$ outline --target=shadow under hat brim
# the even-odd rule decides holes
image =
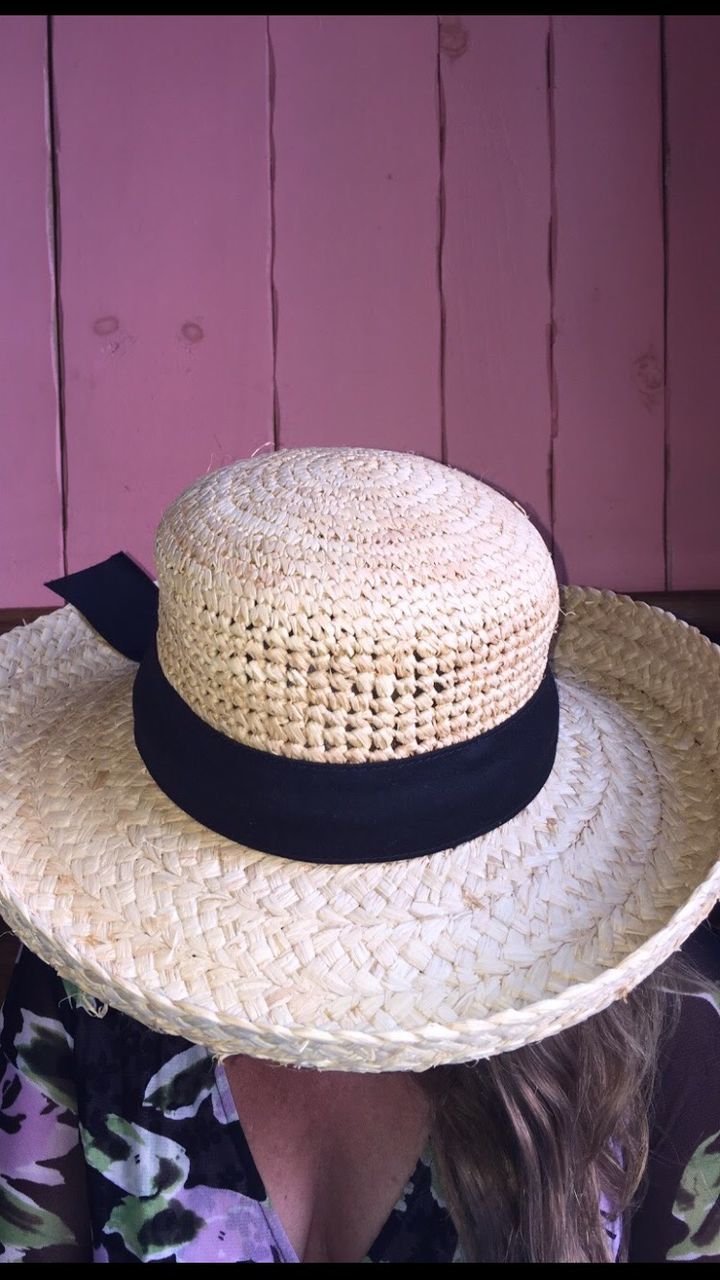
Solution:
[[[134,745],[131,700],[135,666],[106,645],[71,606],[0,639],[0,777],[0,911],[24,943],[84,992],[155,1028],[207,1045],[216,1055],[243,1053],[325,1069],[387,1071],[466,1061],[517,1048],[578,1023],[630,991],[686,940],[720,895],[720,797],[716,783],[720,746],[720,649],[668,614],[611,594],[569,588],[554,663],[562,706],[556,765],[545,787],[522,813],[493,832],[451,850],[402,862],[339,866],[294,862],[245,848],[206,830],[168,800],[146,771]]]

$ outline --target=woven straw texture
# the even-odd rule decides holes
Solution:
[[[401,863],[332,866],[297,863],[243,848],[202,828],[165,798],[144,769],[133,743],[131,693],[135,667],[104,644],[71,606],[0,639],[0,911],[27,945],[97,1000],[223,1054],[248,1053],[325,1070],[418,1070],[510,1050],[575,1024],[627,993],[685,940],[720,895],[718,763],[720,740],[720,649],[669,615],[604,591],[566,590],[553,660],[562,703],[557,761],[546,786],[524,812],[497,830],[458,848]],[[199,481],[167,511],[158,533],[159,651],[166,675],[199,715],[237,740],[291,757],[331,761],[385,760],[464,740],[500,723],[529,698],[542,677],[558,614],[558,591],[549,555],[524,513],[488,486],[425,459],[367,450],[292,451],[235,465]]]
[[[462,473],[415,456],[357,450],[297,450],[235,464],[197,482],[166,511],[157,536],[157,560],[161,605],[157,648],[165,674],[187,703],[207,722],[233,739],[275,754],[330,763],[356,763],[408,756],[468,739],[500,723],[527,701],[542,679],[557,618],[558,594],[553,565],[541,538],[524,513],[495,490]]]

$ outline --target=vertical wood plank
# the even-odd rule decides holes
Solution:
[[[62,513],[57,398],[54,371],[54,309],[50,234],[52,225],[51,190],[46,118],[46,18],[36,15],[0,17],[0,277],[3,294],[0,323],[0,473],[2,488],[0,507],[0,607],[40,604],[53,599],[41,584],[62,571]]]
[[[274,137],[275,149],[275,277],[277,308],[277,375],[280,443],[284,445],[349,444],[412,450],[429,455],[440,454],[438,236],[437,30],[434,16],[304,16],[272,16],[270,26],[275,69]]]
[[[550,519],[550,384],[548,371],[550,172],[547,90],[547,16],[465,15],[441,20],[440,39],[445,128],[443,290],[445,302],[445,416],[448,461],[506,489],[527,508],[548,535]]]
[[[61,266],[69,484],[69,560],[74,570],[123,547],[151,565],[153,530],[166,502],[196,476],[272,441],[272,354],[269,277],[269,181],[266,22],[261,16],[170,16],[62,16],[55,19],[62,261]]]
[[[554,359],[557,399],[554,481],[555,531],[561,573],[573,581],[625,590],[652,590],[664,587],[663,505],[664,501],[664,273],[661,144],[660,24],[658,16],[573,15],[554,17],[555,249],[554,311],[556,324]]]
[[[668,515],[669,587],[673,589],[712,589],[720,586],[720,520],[718,508],[720,473],[720,415],[717,372],[720,337],[720,99],[717,70],[720,65],[720,16],[670,15],[666,19],[666,133],[669,152],[667,204],[668,250],[668,449],[669,460]]]

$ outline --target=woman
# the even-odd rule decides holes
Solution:
[[[6,694],[1,802],[0,909],[25,944],[4,1009],[0,1233],[4,1260],[193,1261],[644,1260],[715,1257],[720,1111],[711,1060],[718,1050],[717,940],[706,920],[718,895],[719,651],[682,623],[609,593],[566,590],[552,667],[547,663],[559,616],[558,586],[546,548],[523,512],[485,484],[419,457],[359,450],[305,450],[254,459],[203,478],[168,509],[158,532],[159,620],[154,585],[122,556],[54,585],[71,606],[1,642]],[[693,973],[670,958],[684,945]]]

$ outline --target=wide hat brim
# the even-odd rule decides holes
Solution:
[[[290,861],[242,847],[205,829],[175,806],[156,786],[136,752],[130,696],[136,667],[105,643],[71,605],[0,640],[0,912],[25,944],[83,992],[161,1031],[184,1036],[222,1056],[243,1053],[324,1069],[388,1072],[473,1060],[521,1047],[575,1025],[624,996],[675,951],[710,912],[720,893],[720,802],[717,773],[720,756],[720,648],[669,614],[611,593],[571,588],[563,593],[563,620],[553,659],[562,706],[557,760],[548,782],[524,812],[489,834],[450,850],[401,862],[333,866]]]

